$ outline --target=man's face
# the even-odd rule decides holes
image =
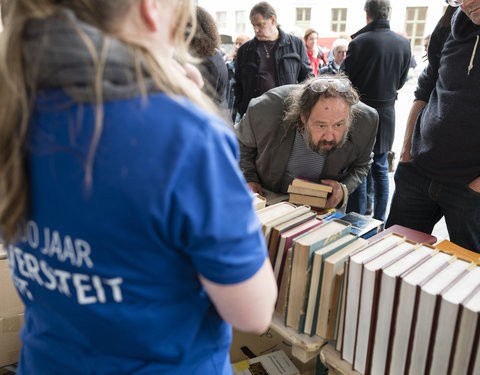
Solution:
[[[348,127],[350,108],[343,98],[327,98],[321,97],[314,106],[311,112],[309,119],[305,122],[306,118],[302,115],[301,118],[305,125],[303,137],[305,141],[311,150],[322,155],[327,155],[338,147],[343,146],[348,134]]]
[[[255,34],[256,38],[260,41],[271,41],[276,40],[277,33],[276,22],[276,17],[274,16],[266,20],[261,14],[257,14],[252,18],[251,22],[254,29]]]
[[[461,6],[460,6],[463,12],[471,19],[474,24],[479,25],[480,25],[480,0],[465,0]]]
[[[337,65],[341,65],[345,58],[347,53],[347,47],[341,46],[340,45],[333,53],[333,54],[335,62]]]

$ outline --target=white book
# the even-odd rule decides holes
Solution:
[[[376,306],[375,296],[375,292],[379,287],[378,275],[383,267],[386,267],[401,259],[414,250],[417,243],[409,241],[405,241],[397,246],[363,265],[363,269],[360,290],[360,302],[358,316],[357,329],[355,344],[355,351],[353,369],[363,374],[365,371],[371,323],[371,319],[374,306]]]
[[[467,374],[468,367],[470,363],[470,359],[474,360],[474,353],[472,353],[475,337],[480,329],[479,323],[480,315],[480,290],[477,290],[475,294],[463,305],[463,309],[458,327],[457,334],[456,344],[451,353],[451,373],[457,375],[462,375]],[[473,372],[474,374],[478,374],[480,372]]]
[[[310,211],[312,210],[310,206],[303,205],[294,208],[291,210],[281,215],[282,216],[275,217],[264,222],[263,221],[264,234],[266,241],[268,247],[269,243],[272,231],[272,228],[276,226]]]
[[[397,326],[402,327],[409,326],[412,319],[417,286],[449,265],[455,258],[448,254],[441,252],[406,274],[402,275],[398,294],[397,303],[393,305],[388,342],[388,348],[386,350],[385,360],[378,361],[374,359],[372,363],[372,374],[381,374],[388,373],[392,366],[392,373],[395,373],[395,368],[392,364],[392,357],[398,358],[395,365],[400,366],[403,370],[409,337],[409,329],[408,331],[401,328],[397,330]],[[393,354],[393,346],[395,346],[397,352]]]
[[[390,266],[386,267],[383,271],[380,283],[379,298],[377,306],[376,317],[373,321],[373,341],[370,343],[367,351],[367,364],[369,363],[367,370],[374,374],[380,375],[384,373],[387,354],[388,344],[393,307],[395,303],[395,292],[399,287],[402,275],[408,272],[412,272],[415,268],[420,266],[432,258],[437,252],[435,248],[427,245],[422,245],[412,252]]]
[[[348,275],[346,283],[346,294],[343,332],[342,351],[341,355],[342,359],[353,364],[355,345],[355,337],[357,324],[360,289],[360,282],[362,274],[362,267],[364,263],[374,258],[384,252],[394,247],[400,243],[405,241],[405,237],[395,234],[390,234],[369,246],[350,256],[349,261]]]
[[[468,297],[480,284],[480,267],[475,267],[467,273],[457,282],[452,287],[442,294],[442,298],[440,302],[440,308],[436,324],[436,331],[432,345],[429,349],[431,355],[430,374],[440,375],[447,374],[450,352],[451,354],[456,321],[460,303]]]
[[[403,325],[399,325],[400,320],[397,320],[396,332],[399,333],[403,331],[406,333],[404,341],[397,340],[398,333],[394,339],[391,365],[392,370],[395,369],[394,373],[403,374],[403,370],[406,364],[408,351],[411,353],[410,370],[413,373],[424,373],[431,329],[431,323],[433,318],[436,299],[439,294],[447,287],[451,285],[461,274],[467,270],[469,263],[465,261],[454,258],[453,262],[448,266],[439,272],[421,287],[418,299],[418,307],[415,315],[412,314],[413,326],[410,321]],[[413,336],[413,343],[410,349],[408,346],[411,333]],[[400,310],[399,315],[404,314]],[[414,309],[413,305],[409,308]]]

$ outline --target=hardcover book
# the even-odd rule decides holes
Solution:
[[[312,336],[316,330],[316,320],[318,305],[318,301],[323,280],[324,262],[325,258],[341,250],[345,246],[353,241],[358,237],[348,234],[314,252],[313,255],[309,289],[308,292],[307,302],[304,320],[304,328],[302,332]],[[331,287],[332,280],[328,280]]]
[[[449,360],[448,374],[478,374],[480,369],[473,371],[476,362],[480,361],[480,357],[477,357],[479,339],[478,334],[480,330],[480,290],[478,289],[468,297],[461,304],[458,318],[455,327],[452,349]],[[480,362],[476,365],[480,367]]]
[[[367,245],[367,241],[350,234],[346,238],[353,238],[353,241],[350,241],[344,245],[341,249],[325,258],[323,265],[323,270],[322,279],[319,285],[319,292],[317,297],[318,301],[318,306],[316,316],[315,334],[326,339],[330,339],[332,338],[327,332],[329,325],[331,322],[331,304],[334,280],[338,271],[344,268],[344,264],[349,255]]]
[[[300,331],[304,331],[301,325],[300,319],[305,307],[311,271],[311,261],[313,252],[325,246],[346,234],[350,231],[350,224],[339,220],[335,220],[312,230],[295,239],[293,247],[291,276],[286,317],[286,325]]]
[[[400,286],[401,276],[406,275],[430,260],[434,255],[439,254],[437,250],[431,246],[427,245],[420,245],[414,251],[393,264],[383,269],[380,278],[379,283],[378,302],[372,311],[371,322],[367,352],[367,356],[365,374],[381,374],[384,372],[387,353],[389,335],[393,308],[398,302],[398,291]]]
[[[359,303],[360,299],[360,284],[363,264],[373,259],[383,253],[395,247],[400,243],[405,241],[404,237],[394,234],[390,234],[367,247],[355,253],[349,257],[349,265],[346,282],[346,303],[345,308],[342,347],[341,355],[342,359],[353,364],[355,347],[355,337],[357,324]]]
[[[292,182],[291,184],[292,186],[305,188],[312,189],[319,191],[323,191],[329,193],[333,192],[332,191],[332,187],[328,185],[314,182],[307,180],[299,178],[295,178]]]
[[[390,361],[388,361],[389,356],[387,354],[387,365],[392,369],[403,371],[405,369],[409,369],[415,373],[424,373],[427,360],[427,353],[435,308],[441,292],[447,288],[451,287],[468,269],[469,263],[452,257],[448,265],[414,288],[415,292],[413,297],[410,301],[402,295],[402,289],[401,291],[396,320],[395,332],[392,336],[392,341]],[[402,282],[401,289],[405,286]]]
[[[321,225],[322,225],[322,220],[315,218],[308,220],[308,221],[280,234],[279,244],[277,249],[276,258],[274,264],[274,274],[277,280],[279,286],[281,276],[285,265],[285,255],[288,249],[292,247],[294,239],[307,232]]]
[[[342,220],[352,223],[351,233],[360,237],[364,238],[368,238],[382,231],[383,227],[383,222],[374,218],[359,214],[355,212],[351,212],[342,217]]]
[[[409,254],[413,252],[417,244],[415,242],[405,241],[392,249],[380,255],[371,261],[364,263],[360,285],[360,299],[357,326],[356,330],[355,349],[353,366],[354,370],[364,373],[366,366],[369,337],[371,330],[372,320],[374,320],[374,315],[378,306],[378,299],[380,287],[380,278],[382,274],[382,269],[401,261]]]
[[[442,297],[439,303],[439,310],[432,324],[432,331],[427,358],[426,374],[440,374],[448,369],[450,353],[453,351],[453,340],[456,328],[455,323],[457,320],[460,308],[460,304],[469,298],[471,294],[478,290],[480,283],[480,267],[475,266],[449,289],[442,293]]]

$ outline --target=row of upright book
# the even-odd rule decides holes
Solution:
[[[305,205],[297,206],[289,202],[282,202],[258,210],[279,289],[276,311],[286,325],[301,334],[316,335],[322,339],[332,341],[344,360],[352,364],[352,369],[364,374],[480,374],[480,281],[479,254],[464,249],[448,241],[444,241],[434,247],[417,241],[425,241],[418,231],[406,230],[407,236],[391,231],[382,231],[382,222],[354,213],[343,215],[333,210],[321,213]]]
[[[331,300],[336,291],[332,284],[339,281],[337,271],[342,270],[346,258],[351,252],[368,244],[365,239],[359,238],[358,234],[368,236],[376,233],[382,228],[383,222],[354,213],[345,215],[330,209],[320,213],[307,205],[298,206],[290,202],[280,202],[257,211],[268,246],[270,260],[272,264],[279,289],[279,296],[276,309],[278,315],[284,320],[285,324],[300,333],[330,338],[334,332],[326,333],[333,328],[334,312],[331,308]],[[321,316],[332,315],[329,326]]]
[[[478,341],[480,302],[480,281],[479,254],[468,251],[448,241],[443,241],[435,247],[411,241],[394,233],[386,236],[349,258],[346,282],[343,336],[337,340],[337,350],[341,351],[341,358],[353,364],[353,369],[363,374],[480,374],[480,357]]]

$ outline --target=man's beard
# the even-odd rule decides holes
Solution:
[[[348,134],[348,128],[345,132],[341,140],[337,143],[335,140],[331,141],[321,140],[315,144],[312,139],[310,130],[306,124],[302,133],[304,140],[310,150],[323,156],[328,156],[332,152],[341,147],[345,144]],[[331,148],[326,149],[322,148],[324,146],[331,146]]]

